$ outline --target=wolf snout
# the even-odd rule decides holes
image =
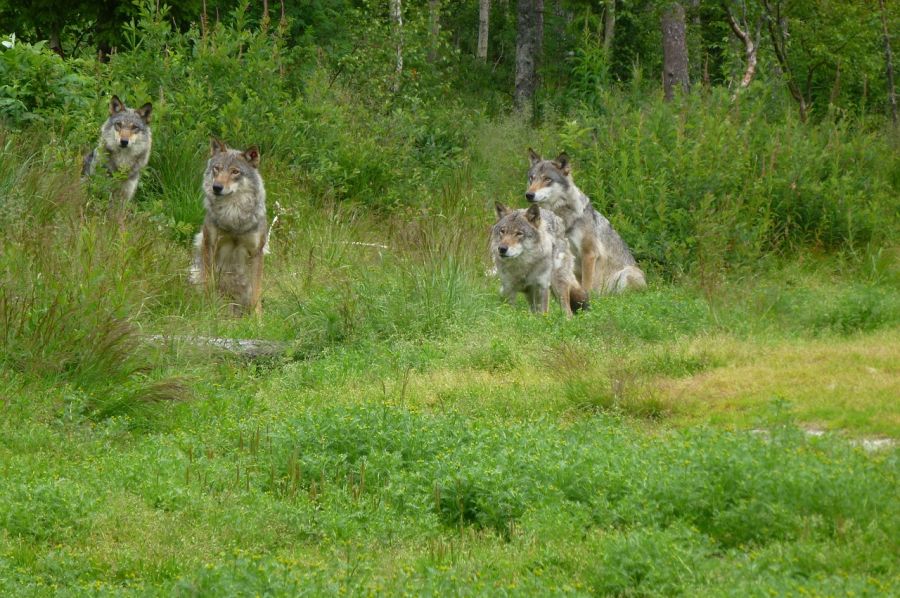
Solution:
[[[125,139],[121,139],[120,142],[120,146],[124,148],[128,146],[129,142],[129,141]]]
[[[508,251],[508,247],[504,245],[502,245],[498,247],[498,251],[501,256],[506,256]]]
[[[216,195],[221,195],[223,190],[223,186],[220,184],[213,184],[212,187],[213,193]]]
[[[526,192],[525,196],[527,200],[531,202],[535,201],[535,193],[533,192]]]

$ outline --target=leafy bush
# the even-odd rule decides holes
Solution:
[[[79,111],[89,104],[91,79],[78,72],[79,62],[65,61],[47,48],[45,41],[29,45],[10,36],[0,44],[0,112],[0,120],[12,127],[20,127],[31,122],[51,121],[55,123],[62,121],[69,113]]]

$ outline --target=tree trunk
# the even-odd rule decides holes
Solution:
[[[428,62],[435,62],[438,56],[438,52],[440,29],[440,18],[441,0],[429,0],[429,12],[430,24],[429,31],[430,45],[427,56]]]
[[[55,23],[51,27],[49,38],[49,49],[56,53],[61,57],[65,57],[61,44],[59,30]]]
[[[390,0],[390,15],[394,30],[394,34],[397,46],[396,52],[395,79],[392,85],[392,92],[397,93],[400,88],[401,79],[403,68],[403,49],[402,26],[402,7],[401,0]]]
[[[747,65],[743,76],[739,85],[740,89],[748,87],[754,76],[757,68],[757,59],[759,40],[759,23],[757,26],[756,40],[751,36],[750,29],[745,21],[743,30],[731,12],[727,10],[727,18],[732,30],[744,45],[746,61]]]
[[[604,27],[603,49],[608,61],[613,44],[615,32],[616,12],[615,0],[606,0],[605,4]]]
[[[542,18],[538,17],[543,5],[542,0],[518,0],[517,24],[516,59],[515,92],[514,97],[517,108],[521,111],[530,113],[531,105],[537,86],[537,64],[540,51]]]
[[[690,84],[688,72],[688,56],[686,40],[685,11],[679,2],[673,2],[664,12],[661,19],[664,55],[663,62],[663,84],[666,101],[673,99],[676,86],[680,86],[684,93],[689,92]]]
[[[490,10],[490,0],[479,0],[479,26],[477,52],[477,58],[485,62],[487,58],[489,32]]]
[[[781,4],[780,0],[775,1],[774,11],[769,0],[761,0],[766,13],[765,17],[768,30],[779,66],[786,81],[791,96],[797,101],[799,114],[802,123],[807,121],[807,102],[795,78],[788,61],[785,38],[786,36],[785,25],[782,21],[780,12]]]
[[[895,127],[898,125],[898,110],[893,70],[892,55],[888,30],[885,6],[884,0],[879,0],[880,5],[883,30],[883,38],[886,66],[887,89],[892,121]]]

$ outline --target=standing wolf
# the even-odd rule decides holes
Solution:
[[[490,252],[501,281],[501,292],[509,303],[513,304],[519,291],[527,294],[532,312],[547,313],[549,306],[549,290],[553,292],[565,314],[570,317],[574,310],[586,308],[587,296],[575,278],[573,271],[573,258],[565,238],[561,220],[552,213],[533,205],[526,209],[514,210],[496,202],[497,221],[491,231]]]
[[[645,277],[626,244],[604,216],[595,210],[589,199],[575,184],[572,177],[568,156],[563,152],[553,161],[543,159],[529,147],[531,165],[528,174],[528,188],[525,195],[528,201],[545,207],[561,218],[574,255],[576,276],[584,289],[589,292],[595,290],[605,293],[616,293],[631,289],[641,289],[646,287]]]
[[[110,173],[123,172],[126,177],[118,191],[122,207],[133,197],[143,168],[147,165],[150,155],[152,140],[151,130],[149,125],[152,106],[149,102],[137,109],[129,109],[115,94],[111,99],[108,118],[101,128],[100,137],[97,148],[84,156],[82,174],[88,177],[94,173],[98,164],[106,169]]]
[[[211,155],[206,168],[203,184],[206,214],[202,230],[194,239],[197,252],[191,274],[192,282],[204,284],[212,280],[220,293],[233,301],[232,306],[235,314],[253,311],[258,315],[262,312],[260,299],[263,268],[263,256],[267,238],[267,222],[264,184],[259,172],[259,151],[255,145],[244,151],[229,148],[220,140],[213,138],[211,142]]]

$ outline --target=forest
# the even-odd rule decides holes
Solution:
[[[598,596],[882,596],[900,594],[900,244],[900,131],[895,83],[900,6],[895,0],[202,0],[0,0],[0,593],[4,596],[293,596],[305,595]],[[547,314],[532,314],[525,299],[504,303],[492,242],[497,204],[528,208],[530,150],[554,161],[623,239],[646,278],[646,289],[618,294],[591,291],[590,307],[569,317],[551,300]],[[236,316],[226,296],[192,281],[208,227],[213,169],[226,144],[266,187],[259,312]],[[121,123],[147,147],[146,161],[129,172],[93,167],[121,138]]]

